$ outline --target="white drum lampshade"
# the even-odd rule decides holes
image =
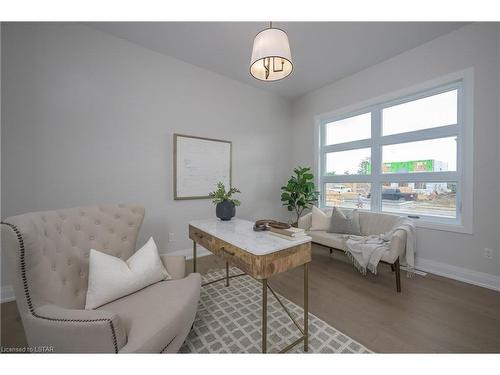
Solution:
[[[288,76],[292,72],[293,67],[289,43],[287,34],[283,30],[271,27],[262,31],[255,36],[253,47],[250,69],[251,75],[257,79],[270,82],[280,80]]]

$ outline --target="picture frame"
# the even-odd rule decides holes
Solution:
[[[174,133],[173,138],[173,196],[174,200],[208,199],[210,192],[216,189],[217,182],[222,182],[227,186],[232,187],[232,141]]]

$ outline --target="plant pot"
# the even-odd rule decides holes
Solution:
[[[235,206],[233,202],[231,201],[226,200],[216,205],[216,216],[222,220],[223,221],[227,221],[231,220],[231,218],[235,216]]]

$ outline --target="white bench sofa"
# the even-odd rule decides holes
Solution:
[[[304,229],[311,238],[313,243],[329,248],[331,254],[333,249],[346,251],[345,236],[335,233],[329,233],[323,230],[310,230],[312,222],[312,213],[308,213],[299,219],[298,223],[298,227]],[[362,235],[370,235],[386,233],[393,227],[400,217],[396,215],[376,213],[367,211],[359,211],[360,227]],[[400,269],[400,258],[405,254],[406,240],[406,232],[403,230],[396,230],[390,241],[389,249],[382,255],[381,262],[391,265],[391,269],[395,271],[397,292],[401,292]]]

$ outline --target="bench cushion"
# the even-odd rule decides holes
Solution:
[[[329,233],[325,231],[311,231],[306,234],[311,237],[313,242],[318,244],[336,249],[345,251],[347,248],[345,242],[346,240],[345,235],[336,233]],[[405,237],[403,232],[402,237],[398,236],[391,241],[394,243],[391,243],[388,250],[383,253],[381,260],[382,261],[393,264],[399,256],[402,256],[404,249]]]
[[[329,233],[325,231],[311,231],[306,234],[311,237],[313,242],[326,246],[341,250],[346,250],[345,239],[345,235],[334,233]]]

